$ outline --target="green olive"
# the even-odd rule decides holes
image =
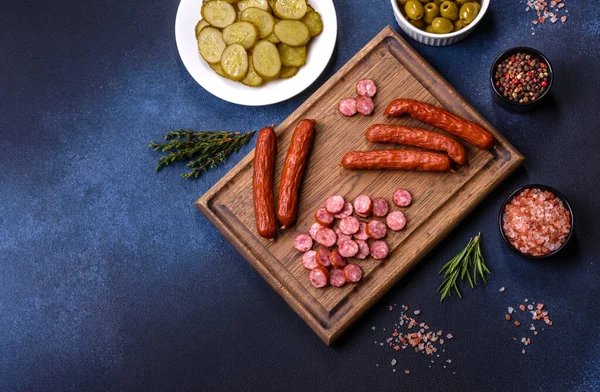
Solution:
[[[457,5],[461,6],[466,3],[471,1],[473,0],[456,0],[454,1],[458,4]]]
[[[404,5],[406,4],[408,0],[398,0],[398,2],[399,4]]]
[[[425,31],[430,33],[434,33],[433,29],[431,25],[427,25],[425,29]]]
[[[425,22],[421,19],[417,20],[411,20],[410,22],[411,24],[419,29],[423,30],[426,26]]]
[[[433,20],[431,25],[434,32],[438,34],[444,34],[449,33],[453,31],[453,26],[452,21],[443,17],[438,17]]]
[[[410,0],[406,3],[405,8],[405,10],[407,15],[410,19],[417,20],[422,19],[424,15],[424,10],[423,5],[418,1],[414,0]]]
[[[450,1],[444,1],[440,7],[440,12],[441,16],[452,21],[458,19],[458,15],[459,11],[457,6],[454,2]]]
[[[467,25],[471,23],[477,16],[479,12],[480,8],[479,3],[473,2],[468,2],[461,6],[459,14],[460,20],[463,24],[463,25]]]
[[[438,7],[442,4],[444,0],[433,0],[433,3],[437,5],[438,5]]]
[[[454,31],[457,31],[463,28],[464,26],[464,25],[459,18],[457,20],[453,22],[454,27]]]
[[[439,9],[439,8],[436,4],[432,3],[429,3],[424,6],[425,14],[423,19],[427,24],[431,24],[431,23],[436,17],[440,16]]]

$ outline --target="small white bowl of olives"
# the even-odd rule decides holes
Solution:
[[[453,44],[460,41],[468,36],[486,13],[489,6],[490,0],[391,0],[395,18],[401,28],[408,36],[421,43],[432,46],[444,46]]]

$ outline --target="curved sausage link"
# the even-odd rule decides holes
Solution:
[[[370,142],[381,143],[390,143],[414,146],[437,151],[446,151],[452,160],[461,165],[465,165],[469,162],[464,148],[460,143],[448,136],[435,132],[415,128],[400,126],[381,124],[376,124],[369,127],[366,132],[366,137]]]
[[[342,164],[345,168],[354,170],[361,169],[380,169],[403,170],[416,171],[439,172],[445,172],[450,171],[452,167],[450,158],[445,155],[435,153],[406,150],[377,150],[375,151],[355,151],[346,153],[342,160]]]
[[[273,127],[262,128],[258,135],[255,150],[253,181],[253,192],[254,206],[257,229],[260,236],[269,239],[275,238],[277,231],[277,224],[275,210],[273,183],[277,143],[276,136]]]
[[[277,216],[283,228],[289,226],[295,222],[297,215],[299,195],[302,179],[307,163],[314,136],[315,121],[305,119],[300,122],[294,131],[290,145],[287,153],[282,175],[279,192]]]
[[[398,117],[406,113],[419,120],[444,130],[482,149],[491,149],[494,145],[494,138],[492,134],[480,126],[472,122],[457,116],[441,108],[422,102],[410,99],[396,99],[389,104],[385,110],[384,114],[393,117]]]

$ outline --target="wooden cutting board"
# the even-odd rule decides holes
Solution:
[[[256,230],[251,186],[254,151],[249,154],[201,198],[196,203],[197,208],[210,220],[244,257],[321,338],[325,343],[330,344],[417,263],[505,178],[523,162],[523,156],[478,113],[392,29],[389,25],[358,53],[277,128],[278,150],[275,182],[278,186],[285,157],[292,133],[299,120],[306,118],[317,120],[315,140],[302,188],[297,224],[280,233],[276,241],[270,242],[258,236]],[[403,232],[389,232],[387,239],[390,249],[390,258],[381,262],[371,259],[356,261],[364,271],[364,279],[357,284],[348,284],[341,288],[316,289],[309,282],[308,273],[301,264],[301,255],[293,247],[294,236],[300,232],[307,232],[314,220],[314,211],[323,205],[329,195],[340,194],[350,201],[360,194],[386,198],[390,204],[393,191],[399,187],[409,189],[413,195],[413,204],[404,210],[408,223]],[[393,148],[389,145],[374,145],[365,139],[364,132],[369,125],[376,123],[393,123],[430,129],[434,128],[408,117],[385,119],[381,113],[391,100],[400,97],[416,99],[440,106],[462,117],[475,121],[494,134],[497,140],[496,149],[485,152],[463,142],[468,152],[469,166],[460,168],[454,173],[427,173],[392,171],[348,171],[338,165],[346,151]],[[378,86],[378,92],[374,99],[376,108],[372,116],[341,117],[336,107],[341,98],[355,97],[354,86],[360,78],[372,78]]]

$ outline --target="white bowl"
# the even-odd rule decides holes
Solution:
[[[308,44],[307,62],[294,77],[288,79],[271,81],[259,87],[254,88],[246,86],[239,82],[233,82],[216,74],[199,55],[195,33],[195,26],[201,18],[200,11],[202,0],[181,0],[176,17],[175,28],[175,35],[178,51],[184,65],[193,78],[206,90],[213,95],[231,103],[249,106],[260,106],[273,104],[286,100],[299,94],[313,83],[320,75],[327,65],[331,57],[335,46],[337,35],[337,21],[335,8],[332,0],[314,0],[309,2],[321,16],[323,21],[323,31]]]
[[[444,46],[456,43],[462,40],[468,36],[483,17],[487,11],[491,0],[478,0],[481,5],[481,9],[475,20],[464,28],[458,31],[445,34],[439,34],[429,33],[419,29],[412,25],[401,13],[397,0],[391,0],[394,16],[401,29],[411,38],[423,44],[433,46]]]

